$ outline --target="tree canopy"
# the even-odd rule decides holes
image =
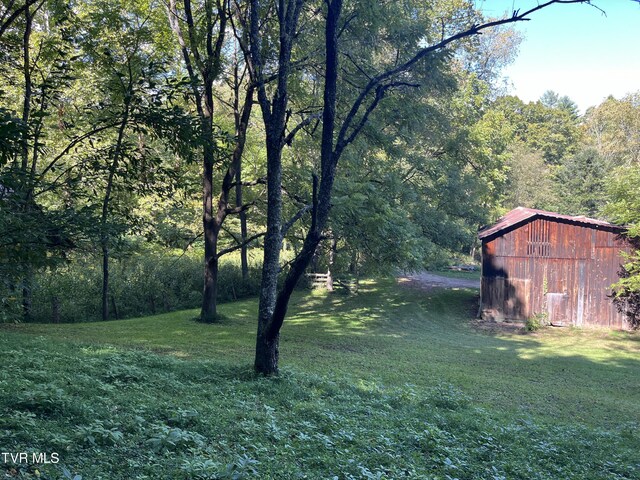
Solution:
[[[485,18],[470,0],[396,3],[289,0],[279,2],[191,0],[108,2],[100,0],[65,3],[49,0],[12,1],[0,8],[0,64],[4,81],[0,94],[0,292],[3,319],[32,319],[34,295],[38,303],[45,283],[88,265],[101,275],[86,303],[105,320],[125,311],[120,284],[129,261],[139,255],[201,258],[198,301],[201,321],[217,321],[216,305],[225,257],[238,258],[239,283],[228,288],[233,299],[242,292],[261,295],[258,339],[270,360],[255,367],[265,373],[277,372],[277,346],[290,295],[307,271],[326,267],[341,275],[357,276],[399,269],[422,269],[458,258],[474,259],[477,229],[517,205],[599,217],[630,225],[630,235],[637,236],[637,177],[640,146],[640,105],[637,92],[621,99],[610,98],[581,115],[572,99],[550,91],[530,104],[506,94],[502,68],[514,60],[521,38],[510,25],[534,17],[538,10],[581,1],[551,1],[499,18]],[[68,285],[45,300],[53,311]],[[631,266],[625,285],[637,290],[637,272]],[[250,265],[254,258],[262,267],[261,277]],[[156,309],[160,301],[150,294],[149,308]]]

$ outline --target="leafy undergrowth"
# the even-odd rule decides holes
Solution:
[[[80,475],[85,479],[296,479],[424,478],[429,479],[640,479],[640,406],[638,336],[612,332],[562,330],[530,335],[487,335],[473,330],[468,322],[474,291],[423,292],[396,288],[390,281],[366,284],[357,297],[324,294],[296,295],[282,338],[282,376],[272,379],[254,377],[249,365],[255,332],[255,301],[224,305],[225,321],[215,326],[193,322],[194,311],[117,322],[65,325],[26,325],[3,327],[0,342],[0,451],[59,454],[60,464],[0,463],[6,478],[62,479]]]
[[[42,338],[13,335],[0,341],[5,364],[0,375],[2,420],[0,427],[0,443],[7,452],[57,452],[60,464],[44,466],[4,464],[6,475],[35,479],[37,468],[41,478],[62,478],[62,466],[86,479],[110,478],[195,479],[250,478],[537,478],[544,479],[575,478],[589,479],[638,478],[638,424],[630,422],[610,431],[576,426],[545,426],[519,419],[499,426],[486,411],[474,405],[469,397],[446,383],[424,388],[408,385],[391,387],[349,378],[331,378],[289,370],[276,379],[255,378],[250,371],[201,360],[183,360],[147,352],[53,344]]]

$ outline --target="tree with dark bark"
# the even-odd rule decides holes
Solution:
[[[304,0],[279,0],[277,10],[279,31],[278,66],[276,85],[272,98],[268,97],[261,41],[261,16],[260,1],[252,0],[250,6],[250,57],[253,77],[265,127],[267,158],[267,231],[264,240],[263,268],[259,301],[258,326],[255,367],[257,371],[266,373],[277,371],[279,331],[274,335],[269,331],[275,308],[278,282],[280,252],[282,245],[282,151],[285,145],[284,141],[288,101],[288,84],[293,44]]]
[[[242,187],[241,164],[254,97],[254,86],[244,81],[244,74],[237,56],[233,64],[229,81],[234,96],[233,107],[235,130],[230,149],[230,157],[225,168],[220,168],[222,180],[217,204],[214,206],[214,171],[219,164],[214,135],[214,109],[216,98],[214,82],[221,79],[224,72],[225,55],[223,51],[231,29],[236,34],[235,41],[240,44],[244,43],[242,29],[231,24],[232,15],[243,15],[240,5],[232,11],[229,0],[205,0],[194,6],[191,0],[183,0],[183,10],[179,11],[175,0],[169,0],[168,7],[169,22],[178,42],[191,87],[191,96],[200,120],[203,149],[202,161],[204,254],[204,285],[200,320],[209,323],[216,321],[219,260],[221,256],[237,248],[243,251],[243,276],[248,270],[246,263],[246,245],[255,238],[247,238],[246,218],[245,213],[249,205],[242,204]],[[227,216],[233,214],[240,214],[242,239],[237,247],[219,250],[218,246],[222,228]],[[184,23],[187,35],[182,32]]]
[[[323,13],[325,50],[323,77],[322,122],[319,176],[313,176],[313,196],[310,225],[302,247],[290,265],[280,289],[278,290],[279,261],[284,223],[282,219],[282,152],[285,145],[289,78],[292,71],[292,54],[299,27],[298,22],[305,2],[301,0],[279,0],[275,6],[278,32],[277,84],[271,97],[267,93],[260,28],[265,11],[257,0],[252,0],[250,18],[251,62],[266,133],[268,206],[267,219],[267,235],[264,242],[264,260],[258,318],[258,327],[254,368],[260,374],[273,375],[278,373],[280,331],[285,318],[290,297],[298,281],[311,261],[325,229],[331,207],[331,198],[337,165],[345,149],[357,138],[384,97],[394,90],[420,87],[411,77],[411,72],[440,60],[439,55],[456,46],[461,40],[481,34],[485,30],[502,25],[529,20],[531,14],[555,4],[571,4],[590,3],[585,0],[558,0],[548,1],[523,12],[516,11],[509,17],[485,22],[472,17],[467,25],[454,26],[452,34],[449,27],[443,24],[441,37],[427,46],[419,46],[415,53],[398,61],[380,73],[366,75],[367,81],[362,86],[344,117],[338,118],[338,109],[340,38],[358,13],[343,19],[343,0],[325,0]]]

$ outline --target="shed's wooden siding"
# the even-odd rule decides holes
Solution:
[[[540,312],[547,312],[551,321],[555,324],[590,325],[614,328],[627,328],[624,316],[618,313],[609,296],[611,284],[617,280],[617,273],[622,262],[620,252],[629,249],[616,230],[600,226],[589,226],[556,219],[536,218],[520,226],[483,239],[483,254],[481,300],[481,311],[485,318],[524,320]]]

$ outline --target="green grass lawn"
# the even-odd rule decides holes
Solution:
[[[456,278],[474,280],[481,280],[481,271],[479,267],[477,270],[469,271],[444,270],[436,271],[437,275],[443,276],[451,278]]]
[[[129,320],[61,325],[2,325],[0,347],[5,366],[0,371],[0,445],[3,451],[40,451],[60,453],[61,464],[44,466],[3,464],[6,474],[28,478],[60,478],[62,465],[86,478],[161,478],[174,479],[255,478],[369,478],[498,479],[502,478],[581,479],[640,478],[640,337],[636,334],[595,330],[552,329],[532,334],[486,334],[472,327],[476,290],[422,291],[398,287],[392,279],[365,283],[356,297],[321,292],[295,294],[281,340],[281,377],[273,379],[255,378],[251,370],[257,306],[253,299],[220,306],[226,320],[213,326],[194,322],[195,310]]]

